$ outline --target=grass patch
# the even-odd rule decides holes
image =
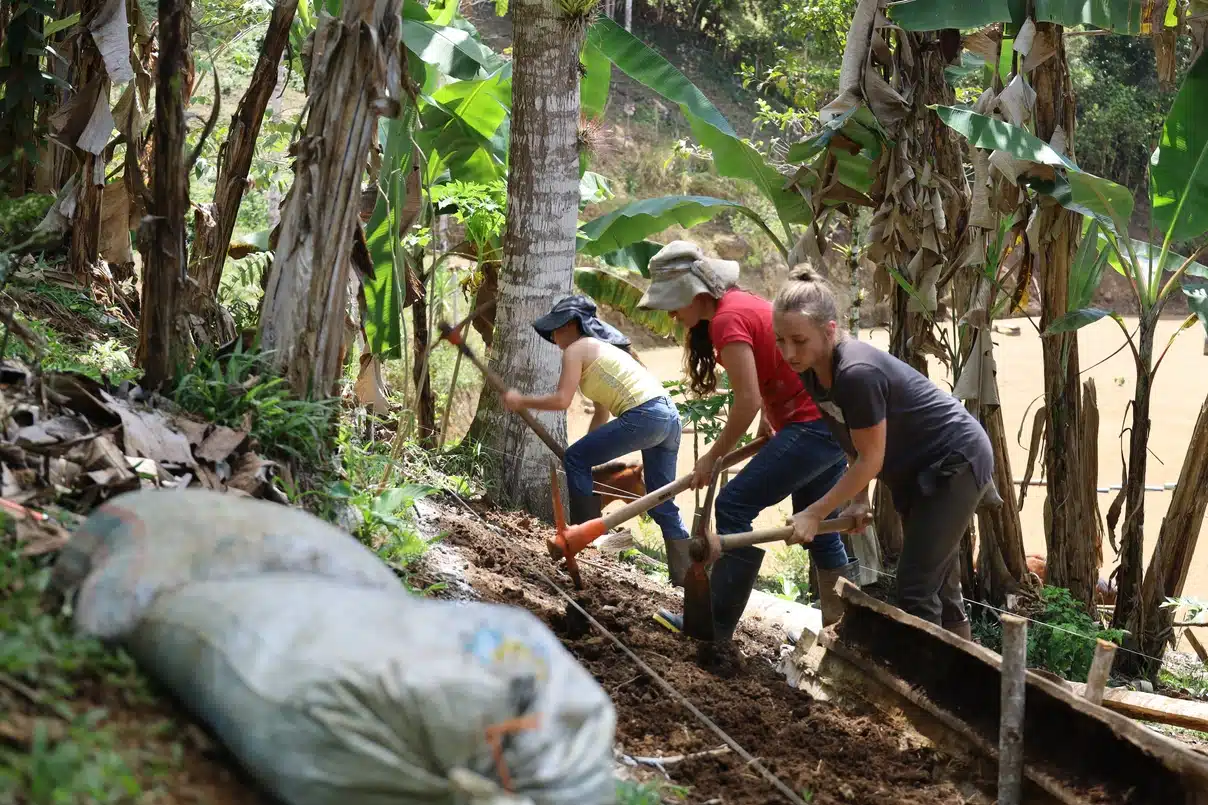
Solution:
[[[199,357],[192,370],[181,376],[170,396],[182,407],[208,420],[228,427],[246,429],[267,453],[285,456],[313,466],[322,464],[327,453],[326,446],[338,400],[300,400],[293,397],[283,378],[265,372],[259,352],[241,350],[237,345],[236,351],[220,359],[211,353]]]
[[[1070,681],[1085,682],[1094,654],[1097,638],[1120,644],[1124,634],[1123,630],[1103,629],[1065,589],[1045,586],[1042,595],[1042,609],[1029,615],[1038,623],[1030,624],[1027,635],[1027,663],[1029,667],[1045,669]],[[974,636],[983,646],[1000,653],[1002,645],[1002,629],[998,618],[987,610],[977,607],[972,622]]]
[[[0,801],[45,805],[137,803],[161,785],[162,777],[181,764],[180,746],[170,744],[163,755],[146,744],[145,726],[138,742],[124,741],[120,727],[108,717],[110,706],[146,708],[155,702],[148,685],[126,653],[110,650],[94,639],[75,636],[66,615],[44,610],[43,598],[50,572],[46,563],[21,557],[9,536],[0,537],[0,710],[6,714],[0,726]]]
[[[616,784],[617,798],[618,805],[661,805],[661,803],[676,803],[686,801],[689,789],[655,780],[642,783],[626,780],[618,780]]]

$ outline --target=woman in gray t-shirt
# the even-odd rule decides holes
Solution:
[[[868,516],[868,485],[875,477],[887,485],[903,522],[904,544],[897,571],[899,607],[970,640],[970,630],[960,591],[958,560],[961,539],[983,495],[992,487],[993,451],[983,427],[954,396],[940,389],[912,367],[872,345],[851,339],[837,326],[837,300],[826,282],[809,269],[798,269],[780,291],[774,304],[774,328],[783,357],[799,374],[840,443],[853,461],[828,494],[792,518],[796,531],[790,542],[809,543],[826,515],[846,503],[845,515]]]

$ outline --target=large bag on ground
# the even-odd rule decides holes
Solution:
[[[85,522],[55,569],[60,585],[80,587],[74,619],[80,631],[122,642],[149,675],[162,683],[222,740],[253,776],[289,805],[402,805],[412,803],[584,805],[613,802],[612,753],[616,714],[604,690],[535,616],[514,607],[429,600],[409,594],[380,560],[352,537],[304,513],[275,505],[190,490],[137,492],[114,499]]]
[[[605,692],[536,617],[516,607],[428,600],[405,593],[354,587],[332,579],[281,574],[253,579],[193,583],[158,598],[124,642],[141,667],[175,692],[267,788],[292,805],[524,802],[579,805],[613,802],[612,752],[616,714]],[[496,760],[489,736],[499,732],[501,756]],[[517,798],[502,796],[507,781]]]
[[[374,553],[349,534],[304,511],[261,500],[198,489],[179,490],[142,490],[116,497],[98,508],[79,526],[57,560],[51,585],[62,592],[78,588],[74,621],[84,632],[107,640],[130,632],[154,597],[193,581],[261,576],[266,573],[297,571],[383,589],[397,588],[399,579]]]

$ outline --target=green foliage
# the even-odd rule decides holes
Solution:
[[[1073,38],[1069,40],[1070,66],[1078,107],[1077,132],[1077,151],[1081,165],[1085,170],[1109,178],[1138,191],[1146,177],[1151,149],[1161,132],[1163,119],[1173,100],[1174,93],[1161,91],[1158,81],[1152,45],[1150,39],[1114,35]]]
[[[1164,124],[1160,141],[1150,160],[1150,188],[1153,224],[1164,235],[1163,254],[1172,243],[1183,242],[1201,236],[1208,230],[1208,111],[1203,102],[1208,95],[1208,58],[1200,56],[1186,75]]]
[[[1035,191],[1051,197],[1064,207],[1080,214],[1094,217],[1106,228],[1116,231],[1126,231],[1133,207],[1132,195],[1126,188],[1108,180],[1083,171],[1069,159],[1026,130],[1008,123],[958,107],[936,106],[935,110],[943,122],[964,137],[972,146],[992,151],[1001,150],[1018,159],[1036,165],[1026,175],[1031,186]]]
[[[1027,639],[1027,661],[1029,667],[1042,668],[1071,681],[1085,682],[1094,655],[1097,638],[1118,644],[1123,640],[1124,630],[1101,628],[1066,589],[1046,586],[1042,592],[1043,609],[1033,616],[1036,623],[1029,624]],[[992,613],[974,617],[974,630],[979,642],[994,651],[1001,651],[1002,641],[1001,625]]]
[[[316,465],[322,462],[336,406],[335,400],[299,400],[292,397],[283,378],[265,374],[259,353],[252,351],[244,352],[237,343],[235,351],[223,358],[204,353],[189,372],[181,376],[170,396],[182,407],[215,423],[234,428],[247,428],[265,451]]]
[[[810,552],[798,546],[785,545],[773,549],[779,571],[769,580],[760,579],[759,586],[766,591],[784,600],[801,603],[807,603],[810,597]]]
[[[646,86],[680,108],[698,142],[711,152],[714,166],[719,175],[749,181],[774,205],[787,238],[794,224],[808,223],[811,218],[810,210],[801,194],[785,187],[784,177],[746,140],[738,137],[731,125],[701,91],[667,60],[608,18],[602,18],[588,30],[588,39],[618,68],[632,79]]]
[[[6,536],[0,535],[0,625],[0,669],[5,694],[20,689],[37,702],[29,745],[0,741],[0,800],[42,805],[59,805],[88,802],[103,805],[135,802],[145,791],[130,753],[119,751],[116,734],[104,710],[79,708],[79,699],[87,691],[102,686],[110,697],[144,702],[151,694],[128,654],[108,650],[96,640],[76,636],[68,618],[45,611],[42,604],[50,569],[40,562],[22,557]],[[11,530],[12,522],[5,517],[3,525]],[[4,693],[0,693],[0,705],[5,704]],[[22,722],[9,722],[18,729]]]
[[[488,183],[453,181],[432,187],[428,194],[440,214],[452,214],[457,222],[464,226],[467,238],[481,248],[499,239],[506,223],[507,187],[505,180],[498,179]]]
[[[574,269],[574,283],[576,288],[592,298],[598,303],[609,307],[623,314],[632,322],[649,330],[657,335],[682,338],[684,331],[681,325],[664,311],[639,309],[638,304],[642,295],[642,290],[624,277],[605,269],[579,267]]]
[[[6,247],[22,243],[28,239],[54,203],[54,195],[29,193],[15,198],[0,197],[0,244]]]
[[[628,780],[617,780],[616,784],[617,800],[618,805],[661,805],[666,802],[680,802],[686,800],[688,793],[688,789],[655,780],[643,783],[639,783]]]
[[[590,221],[582,227],[581,233],[586,242],[580,242],[579,250],[592,256],[602,256],[622,249],[645,239],[675,224],[687,229],[709,220],[724,212],[738,213],[753,221],[778,249],[782,256],[787,255],[786,248],[757,213],[745,205],[723,199],[699,196],[671,196],[662,198],[646,199],[628,204]],[[645,265],[639,267],[644,273]]]

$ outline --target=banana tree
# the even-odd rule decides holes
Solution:
[[[1157,601],[1142,600],[1144,492],[1152,382],[1174,338],[1155,356],[1155,335],[1162,311],[1177,292],[1186,293],[1192,312],[1178,332],[1193,326],[1197,318],[1208,326],[1204,290],[1189,283],[1189,278],[1208,278],[1208,268],[1196,261],[1204,247],[1184,258],[1174,246],[1197,239],[1208,231],[1208,122],[1200,101],[1208,90],[1208,59],[1199,57],[1184,80],[1150,161],[1150,197],[1153,230],[1162,233],[1160,246],[1131,238],[1127,227],[1132,213],[1131,197],[1125,189],[1081,171],[1072,162],[1023,129],[962,110],[938,110],[945,121],[978,147],[997,149],[1015,161],[1022,179],[1060,204],[1091,219],[1071,277],[1071,301],[1076,305],[1050,324],[1044,335],[1054,337],[1107,317],[1116,322],[1125,335],[1136,369],[1129,448],[1123,488],[1108,510],[1107,521],[1113,544],[1116,548],[1115,528],[1123,512],[1124,524],[1119,546],[1118,591],[1114,625],[1131,631],[1145,655],[1159,656],[1170,621]],[[1128,280],[1139,322],[1131,332],[1119,312],[1086,306],[1107,263]],[[1154,595],[1181,586],[1179,570],[1166,563],[1155,563],[1167,577],[1146,586]],[[1141,664],[1130,656],[1119,661],[1127,665]]]

